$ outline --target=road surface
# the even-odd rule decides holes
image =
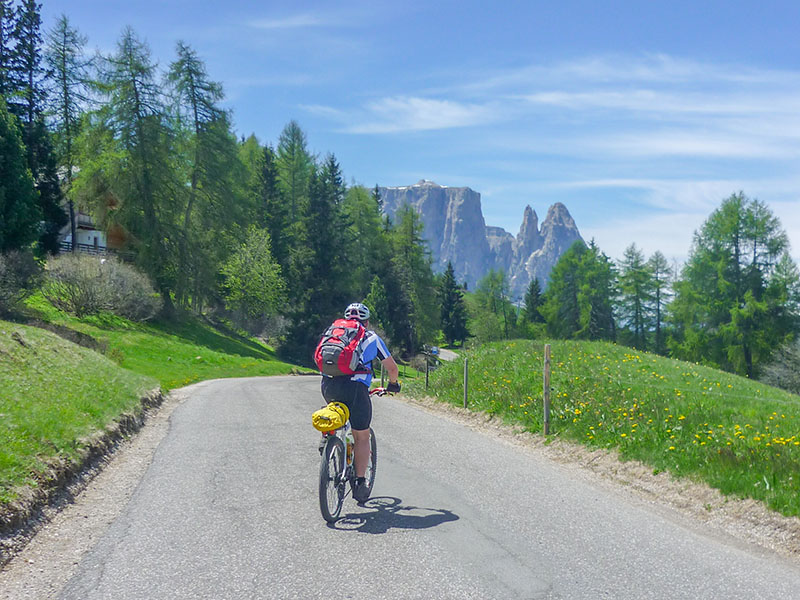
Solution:
[[[375,399],[374,424],[378,440],[378,470],[373,499],[361,508],[348,498],[340,522],[328,527],[320,516],[317,497],[318,433],[310,426],[310,415],[320,404],[317,377],[281,377],[213,381],[192,387],[190,396],[172,412],[169,428],[134,494],[55,596],[64,600],[116,599],[310,599],[315,598],[464,599],[564,598],[655,599],[739,598],[790,599],[800,598],[800,565],[727,536],[705,531],[671,510],[654,506],[610,486],[605,486],[532,452],[392,397]]]

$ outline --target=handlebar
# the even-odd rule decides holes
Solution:
[[[384,396],[385,395],[394,395],[393,393],[389,391],[384,387],[378,387],[371,390],[370,390],[369,394],[372,395]]]

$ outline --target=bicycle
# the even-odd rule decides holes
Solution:
[[[322,433],[321,458],[319,477],[319,497],[322,516],[329,523],[333,523],[339,518],[346,496],[352,493],[355,486],[354,443],[349,419],[343,427],[333,431]],[[369,490],[372,491],[377,469],[377,445],[374,431],[370,426],[370,458],[365,475]],[[384,396],[391,393],[383,387],[370,390],[370,395]]]

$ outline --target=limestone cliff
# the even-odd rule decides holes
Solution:
[[[424,235],[429,244],[435,272],[443,272],[449,260],[453,264],[458,281],[466,281],[470,289],[474,289],[478,281],[492,268],[505,270],[509,279],[513,298],[522,298],[532,278],[537,277],[545,288],[552,267],[567,248],[581,236],[566,207],[559,202],[551,206],[540,229],[536,212],[529,206],[525,207],[521,228],[516,238],[502,228],[485,225],[480,202],[480,194],[467,187],[444,187],[427,180],[422,180],[411,186],[380,188],[384,212],[393,218],[404,203],[412,206],[420,215],[425,226]]]

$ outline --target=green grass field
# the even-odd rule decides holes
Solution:
[[[652,466],[654,470],[703,481],[727,494],[762,500],[772,509],[787,515],[800,515],[800,397],[744,378],[710,368],[644,353],[607,343],[555,341],[551,343],[551,434],[591,446],[617,449],[624,459],[636,459]],[[469,357],[469,408],[486,412],[540,434],[543,427],[543,342],[521,340],[490,344],[465,354]],[[458,405],[463,402],[463,360],[457,360],[431,373],[428,394]],[[406,389],[413,395],[425,395],[424,385],[412,382]]]

